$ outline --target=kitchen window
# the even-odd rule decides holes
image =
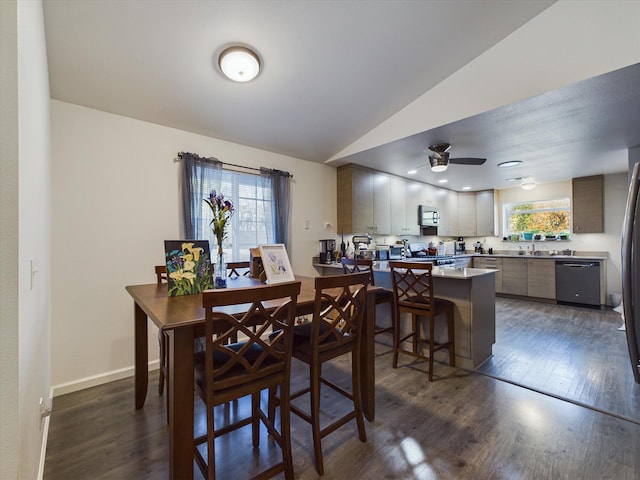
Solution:
[[[504,223],[503,228],[504,236],[513,240],[524,239],[528,240],[545,238],[550,239],[555,239],[562,235],[568,235],[570,224],[570,198],[561,199],[505,204],[504,209]]]

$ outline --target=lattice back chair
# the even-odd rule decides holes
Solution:
[[[370,272],[371,276],[370,284],[375,286],[375,281],[373,265],[373,260],[369,259],[358,259],[342,258],[341,261],[344,273]],[[393,291],[385,288],[380,290],[376,294],[376,305],[388,303],[391,304],[391,326],[379,326],[376,322],[374,334],[393,331],[393,326],[394,322],[393,317],[394,313],[393,302]]]
[[[402,353],[420,359],[428,361],[429,370],[428,375],[429,382],[433,380],[433,366],[434,352],[446,347],[449,352],[449,362],[451,366],[455,366],[454,335],[454,303],[434,296],[432,270],[432,264],[427,262],[390,261],[389,266],[391,271],[393,286],[395,313],[393,368],[397,368],[398,354]],[[447,340],[438,344],[435,339],[435,318],[441,314],[445,314],[447,321]],[[400,326],[402,313],[410,313],[411,321],[409,332],[401,337],[401,330]],[[418,321],[418,317],[426,318],[428,323],[424,333],[428,333],[428,338],[421,336]],[[408,350],[402,345],[411,338],[412,343],[412,350]],[[428,357],[421,353],[424,344],[428,345]]]
[[[289,395],[292,338],[298,297],[301,286],[301,282],[289,282],[279,284],[246,288],[207,291],[203,293],[203,305],[205,309],[205,352],[196,352],[194,362],[195,391],[207,407],[207,434],[194,439],[194,457],[205,478],[215,479],[215,438],[247,425],[252,424],[252,439],[254,448],[259,446],[260,422],[264,423],[270,436],[277,442],[282,451],[282,461],[251,478],[269,478],[283,471],[286,479],[293,479],[293,466],[291,450]],[[251,416],[220,427],[214,424],[214,407],[248,395],[252,397]],[[276,422],[262,411],[260,401],[260,391],[278,388],[283,392],[280,411],[280,430],[276,430]],[[242,305],[244,313],[232,315],[233,305]],[[207,460],[197,447],[207,442]],[[229,341],[239,336],[245,340],[235,343]],[[257,331],[253,332],[253,325],[258,325]]]
[[[312,425],[312,430],[316,468],[319,475],[324,473],[321,439],[353,419],[356,420],[360,441],[367,442],[363,416],[360,379],[360,347],[362,326],[366,302],[367,288],[371,280],[370,272],[350,274],[321,277],[315,278],[315,295],[313,321],[307,324],[296,326],[294,332],[293,357],[309,365],[310,386],[291,394],[291,400],[310,392],[310,409],[309,413],[291,404],[291,411]],[[320,425],[320,390],[321,382],[352,401],[353,409],[322,429]],[[351,393],[322,376],[322,364],[327,361],[350,353],[352,358],[351,379]],[[280,396],[280,403],[286,398],[283,392]]]
[[[251,266],[249,261],[241,261],[239,262],[228,262],[227,265],[228,277],[230,278],[244,276],[250,276],[250,266]]]

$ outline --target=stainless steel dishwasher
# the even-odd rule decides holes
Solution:
[[[600,307],[600,266],[599,262],[566,260],[568,261],[556,261],[555,267],[556,271],[556,299],[558,303],[565,304],[576,304],[594,307]]]

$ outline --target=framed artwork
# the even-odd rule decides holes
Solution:
[[[294,281],[295,279],[284,244],[269,244],[265,245],[259,245],[260,254],[267,280],[269,284],[273,284],[285,282]]]
[[[167,270],[168,296],[176,296],[200,293],[206,290],[214,288],[212,267],[210,257],[209,242],[205,240],[165,240],[165,255]]]

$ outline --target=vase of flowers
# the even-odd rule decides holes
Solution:
[[[217,241],[218,247],[214,272],[214,284],[215,288],[225,288],[227,275],[226,260],[223,251],[222,243],[227,236],[227,223],[235,212],[234,206],[230,200],[224,198],[223,194],[215,192],[217,190],[212,190],[208,198],[203,199],[211,209],[213,217],[211,223],[212,229]]]

